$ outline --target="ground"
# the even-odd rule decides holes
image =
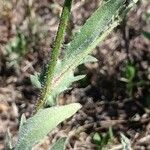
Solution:
[[[42,143],[38,145],[35,149],[40,149],[47,150],[49,145],[54,142],[60,137],[67,135],[69,140],[67,147],[70,150],[93,150],[98,149],[93,137],[96,132],[104,136],[108,131],[112,130],[113,134],[113,138],[108,143],[105,148],[115,150],[122,149],[120,138],[120,133],[123,133],[130,141],[133,149],[138,150],[145,150],[150,149],[150,60],[150,40],[144,36],[143,31],[150,31],[150,21],[147,16],[150,6],[149,0],[141,0],[138,5],[134,9],[130,11],[126,18],[109,36],[105,41],[99,44],[93,52],[93,54],[98,60],[98,62],[81,66],[76,70],[76,74],[87,74],[86,78],[72,85],[72,89],[60,95],[59,102],[63,104],[74,102],[78,102],[82,104],[82,108],[78,113],[68,120],[63,123],[56,129],[46,137]],[[33,86],[30,81],[30,75],[42,70],[45,63],[47,63],[52,45],[59,22],[59,16],[62,8],[63,0],[45,0],[41,1],[37,0],[1,0],[0,3],[0,88],[0,149],[4,149],[4,139],[6,131],[9,128],[14,138],[14,143],[17,139],[18,128],[19,122],[19,118],[23,112],[28,118],[33,110],[39,96],[40,91]],[[99,0],[75,0],[73,5],[71,17],[69,24],[69,28],[66,35],[64,45],[70,41],[72,37],[99,5],[103,2]],[[127,83],[128,71],[129,68],[135,73],[133,79]]]

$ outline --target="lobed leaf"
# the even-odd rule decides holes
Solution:
[[[58,60],[53,79],[52,78],[51,90],[47,97],[47,103],[53,106],[56,102],[56,97],[62,92],[67,89],[72,83],[78,79],[84,78],[82,77],[84,76],[74,77],[74,70],[80,65],[84,63],[91,62],[95,62],[96,60],[97,59],[89,55],[92,51],[98,44],[100,42],[119,24],[122,19],[123,15],[124,16],[131,6],[132,0],[129,0],[126,4],[126,0],[108,0],[99,8],[97,10],[86,22],[83,26],[78,34],[75,35],[73,40],[66,46],[64,57],[62,60]]]
[[[110,0],[107,2],[99,8],[98,9],[86,22],[79,32],[70,43],[66,50],[65,51],[65,56],[63,62],[64,66],[66,69],[71,67],[72,68],[78,66],[80,61],[88,55],[95,47],[100,41],[98,40],[110,27],[113,23],[114,21],[115,23],[114,17],[118,16],[118,11],[122,9],[124,6],[124,0]],[[95,44],[96,41],[96,45]]]
[[[92,57],[89,56],[89,53],[95,48],[97,44],[101,41],[111,32],[113,28],[117,26],[120,21],[119,16],[118,18],[119,13],[122,14],[126,9],[124,5],[125,1],[126,0],[109,0],[109,1],[103,4],[87,21],[83,26],[78,34],[76,34],[74,38],[68,45],[65,51],[65,54],[63,59],[62,60],[62,64],[60,69],[55,72],[55,75],[52,81],[52,91],[55,91],[59,86],[60,85],[65,84],[63,80],[70,72],[74,72],[74,69],[81,64],[86,62],[88,60],[93,61]]]

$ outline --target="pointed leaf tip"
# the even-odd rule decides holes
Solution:
[[[21,129],[19,133],[19,139],[15,148],[15,150],[29,150],[38,142],[51,131],[60,123],[65,120],[69,118],[78,111],[81,107],[82,106],[78,103],[74,103],[72,104],[71,104],[63,106],[57,106],[48,108],[41,110],[36,114],[32,117],[27,120],[21,127]]]

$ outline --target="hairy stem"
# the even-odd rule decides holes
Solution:
[[[47,70],[47,74],[44,87],[43,87],[41,95],[39,100],[35,109],[35,113],[36,112],[40,109],[43,108],[47,100],[47,98],[51,90],[52,82],[53,77],[57,61],[60,54],[61,46],[64,39],[64,36],[67,25],[69,18],[71,9],[72,1],[73,0],[65,0],[62,12],[58,29],[56,37],[54,43],[50,58],[50,62],[49,62]]]

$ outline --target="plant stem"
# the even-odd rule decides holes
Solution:
[[[54,43],[50,58],[50,62],[49,62],[47,70],[47,74],[44,87],[43,87],[41,95],[39,100],[36,106],[35,111],[36,113],[39,109],[43,108],[46,102],[48,96],[51,90],[53,75],[54,77],[54,73],[57,61],[60,54],[61,48],[62,43],[63,43],[65,31],[66,29],[70,14],[72,2],[72,0],[65,0],[62,12],[58,29],[56,37]]]

